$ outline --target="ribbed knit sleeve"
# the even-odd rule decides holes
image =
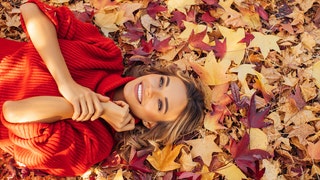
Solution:
[[[71,120],[65,120],[50,124],[38,123],[12,124],[7,121],[0,112],[0,148],[5,150],[13,155],[16,160],[25,164],[32,169],[38,169],[51,174],[61,176],[69,176],[80,175],[94,164],[99,162],[108,156],[113,146],[113,137],[108,127],[103,120],[99,120],[81,123]],[[41,3],[36,0],[29,0],[33,3],[36,3],[39,7],[49,18],[53,23],[57,29],[60,47],[70,72],[74,80],[80,84],[104,95],[112,96],[113,91],[133,79],[129,77],[125,78],[121,77],[123,69],[121,51],[112,40],[103,37],[93,25],[76,20],[71,11],[64,7],[55,8]],[[61,96],[59,92],[56,84],[31,42],[22,45],[14,53],[4,57],[0,62],[0,111],[4,102],[8,100],[18,100],[36,96]],[[5,45],[0,41],[0,48]]]

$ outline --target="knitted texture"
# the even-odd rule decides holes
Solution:
[[[114,142],[111,134],[110,129],[102,119],[80,123],[72,120],[65,120],[49,124],[45,123],[34,123],[16,124],[8,123],[4,118],[1,111],[0,118],[1,118],[0,129],[0,148],[12,154],[16,160],[25,164],[31,169],[39,169],[50,174],[61,176],[68,176],[81,175],[93,165],[107,157],[111,152]],[[122,57],[121,52],[111,39],[106,38],[99,33],[98,29],[91,24],[78,21],[67,7],[54,8],[35,0],[28,1],[37,4],[53,23],[57,31],[60,46],[64,57],[70,72],[75,81],[99,93],[112,97],[112,91],[130,81],[132,77],[122,78],[121,74],[123,70]],[[61,96],[54,80],[31,42],[27,43],[11,43],[7,56],[0,54],[0,75],[0,110],[5,100],[18,100],[35,96]],[[8,42],[7,40],[0,39],[0,49],[4,49]],[[24,29],[26,28],[22,19],[22,24]]]

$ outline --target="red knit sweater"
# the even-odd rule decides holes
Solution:
[[[91,122],[78,122],[70,120],[65,120],[50,124],[42,123],[14,124],[8,123],[3,117],[1,111],[0,136],[0,148],[12,154],[16,160],[25,164],[32,169],[38,169],[54,175],[63,176],[71,176],[83,174],[90,167],[108,156],[113,146],[113,138],[103,120],[98,120]],[[40,8],[49,18],[55,26],[57,31],[61,49],[68,67],[74,79],[79,83],[99,93],[111,96],[113,90],[131,80],[132,78],[122,78],[121,75],[123,69],[121,52],[112,40],[104,37],[99,33],[98,29],[91,24],[78,21],[69,9],[65,7],[55,8],[41,3],[36,0],[30,0],[30,2],[36,3]],[[44,63],[31,43],[13,43],[2,39],[0,42],[0,63],[0,110],[5,100],[17,100],[35,96],[49,95],[56,96],[61,96],[54,80],[48,71]],[[11,54],[4,57],[4,51]]]

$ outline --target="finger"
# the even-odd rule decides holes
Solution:
[[[86,98],[86,103],[88,111],[84,118],[84,120],[88,120],[91,119],[92,115],[96,112],[95,111],[94,99],[92,99],[97,97],[95,95],[91,96],[92,95],[87,95]]]
[[[72,118],[74,120],[75,120],[79,117],[80,113],[80,106],[78,101],[74,102],[72,102],[73,108],[74,108],[74,112]]]
[[[95,97],[93,100],[93,102],[95,110],[93,116],[92,115],[91,120],[93,120],[97,119],[101,116],[103,112],[103,108],[101,103],[99,99],[97,98],[99,97]]]
[[[126,108],[124,107],[129,107],[128,104],[123,101],[114,101],[114,103],[120,106]]]
[[[80,118],[79,116],[77,120],[84,120],[84,119],[88,113],[88,109],[87,104],[85,100],[86,99],[81,99],[80,102],[81,109],[81,113]]]
[[[97,93],[97,98],[98,96],[99,101],[103,102],[107,102],[111,99],[109,97],[105,96],[102,95]]]

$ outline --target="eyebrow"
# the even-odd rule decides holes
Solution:
[[[165,101],[166,107],[165,105],[165,110],[164,114],[167,113],[168,109],[168,100],[166,96]]]

